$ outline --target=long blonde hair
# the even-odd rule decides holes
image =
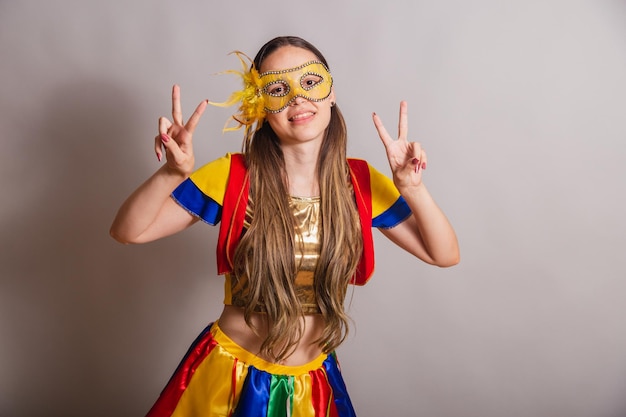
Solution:
[[[261,347],[261,353],[280,361],[292,352],[302,335],[303,313],[294,289],[294,279],[297,272],[295,257],[295,220],[289,205],[289,197],[284,159],[278,138],[266,121],[259,130],[245,137],[243,148],[250,178],[250,195],[253,217],[249,228],[242,237],[234,256],[234,275],[248,278],[249,298],[244,314],[246,322],[254,329],[251,318],[256,305],[262,305],[268,317],[267,337]],[[362,252],[362,240],[360,224],[346,160],[347,132],[342,114],[336,105],[331,108],[331,117],[321,147],[317,165],[320,190],[321,218],[321,253],[314,275],[316,298],[325,322],[324,332],[316,342],[325,352],[330,352],[346,339],[349,319],[343,308],[348,284],[356,269]],[[264,59],[280,47],[290,45],[309,50],[327,65],[326,60],[316,48],[305,40],[295,37],[280,37],[272,40],[262,47],[253,63],[259,69]]]

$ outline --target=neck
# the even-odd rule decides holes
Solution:
[[[290,195],[305,197],[319,196],[319,184],[317,176],[317,166],[319,150],[319,146],[313,150],[311,146],[295,146],[293,147],[283,147],[283,153],[285,161],[285,165],[288,181]]]

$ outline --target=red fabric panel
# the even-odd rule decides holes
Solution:
[[[374,250],[372,230],[372,200],[369,167],[366,161],[358,159],[348,159],[357,206],[360,216],[363,241],[363,252],[356,272],[351,282],[357,285],[363,285],[368,281],[372,274],[374,269]]]
[[[244,223],[249,189],[249,180],[244,158],[242,154],[232,154],[230,172],[222,209],[222,216],[217,245],[217,260],[218,274],[223,274],[232,271],[234,253],[242,232]]]
[[[181,362],[156,402],[145,417],[167,417],[171,416],[197,368],[210,353],[217,344],[208,328],[193,344]]]

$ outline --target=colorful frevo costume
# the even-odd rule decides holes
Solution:
[[[219,416],[248,417],[351,417],[355,414],[342,377],[335,353],[323,354],[303,366],[286,366],[266,361],[239,346],[225,334],[216,322],[209,325],[193,343],[149,413],[147,417],[215,417]],[[217,272],[225,276],[225,305],[246,306],[247,289],[245,280],[233,278],[233,255],[240,238],[254,217],[249,200],[249,183],[243,154],[232,153],[200,167],[172,193],[172,197],[184,208],[208,224],[220,226],[217,248]],[[296,68],[259,75],[253,67],[240,73],[244,81],[244,90],[232,95],[241,103],[240,112],[234,119],[249,130],[263,122],[266,112],[280,112],[298,96],[317,101],[325,99],[330,93],[332,78],[323,63],[315,61]],[[410,209],[391,180],[360,159],[347,159],[355,200],[360,217],[363,240],[363,253],[352,283],[363,286],[371,276],[374,268],[372,227],[387,228],[395,226],[410,215]],[[319,313],[313,288],[313,274],[320,251],[320,197],[289,197],[298,230],[294,231],[302,249],[296,256],[300,268],[295,279],[296,294],[306,315]]]

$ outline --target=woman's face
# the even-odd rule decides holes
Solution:
[[[283,71],[284,79],[293,85],[294,78],[298,78],[305,89],[311,88],[309,95],[310,99],[298,96],[290,100],[286,106],[277,105],[277,110],[282,107],[283,109],[274,113],[268,112],[266,119],[280,140],[283,145],[315,141],[321,143],[330,120],[331,110],[331,103],[335,103],[335,95],[329,80],[325,78],[322,82],[319,77],[309,77],[304,75],[307,71],[302,71],[299,67],[312,61],[319,61],[318,57],[308,50],[293,46],[285,46],[278,49],[264,59],[259,70],[261,74],[271,71]],[[276,82],[267,87],[271,94],[282,94],[281,86],[288,84]],[[275,82],[281,75],[273,76],[269,77]],[[323,72],[323,68],[317,68],[318,72]],[[314,101],[312,97],[316,97],[321,101]],[[327,94],[326,98],[320,98]],[[315,86],[319,81],[320,85]]]

